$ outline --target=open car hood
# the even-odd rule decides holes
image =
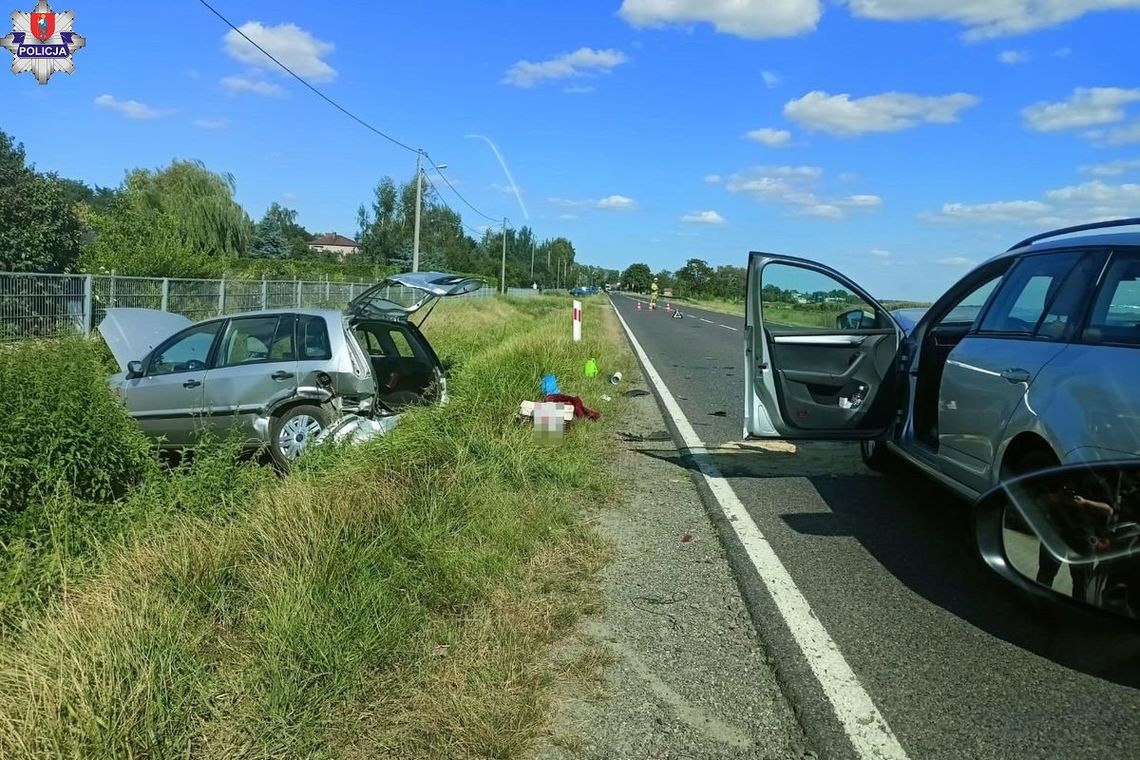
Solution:
[[[109,308],[97,328],[119,365],[121,370],[125,372],[130,361],[141,360],[160,342],[193,323],[190,319],[182,315],[155,310],[134,308]]]
[[[365,291],[350,302],[345,312],[354,317],[406,318],[442,297],[461,295],[478,290],[486,284],[480,278],[437,272],[416,272],[391,276]]]

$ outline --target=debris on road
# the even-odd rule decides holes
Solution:
[[[587,378],[594,378],[599,374],[599,370],[597,362],[595,358],[590,358],[586,363],[584,369],[584,373]]]
[[[648,391],[641,389],[631,389],[623,393],[624,397],[633,398],[645,396],[650,395]]]
[[[610,384],[614,385],[618,385],[622,381],[623,377],[622,373],[619,371],[613,373],[609,379]]]
[[[667,441],[671,440],[671,435],[666,431],[656,431],[649,433],[642,433],[622,432],[618,434],[623,440],[630,442],[659,441]]]
[[[719,410],[721,411],[710,412],[708,416],[723,417],[727,417],[727,412],[723,410]]]

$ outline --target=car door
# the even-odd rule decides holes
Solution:
[[[1024,255],[1010,270],[990,300],[980,320],[948,355],[939,390],[937,439],[939,468],[979,492],[989,487],[997,451],[1011,417],[1025,398],[1040,370],[1066,348],[1076,331],[1105,260],[1106,251],[1067,250]]]
[[[204,379],[223,321],[216,320],[190,327],[169,338],[158,346],[145,361],[143,376],[124,381],[120,392],[129,413],[149,436],[162,439],[169,446],[184,446],[192,442],[195,430],[202,424]]]
[[[903,335],[901,329],[884,308],[842,274],[820,264],[802,259],[752,252],[748,266],[745,341],[746,437],[796,439],[857,439],[874,437],[885,431],[895,416],[898,400],[897,356]]]
[[[297,358],[294,314],[270,314],[233,318],[228,321],[212,364],[204,379],[204,405],[211,433],[223,437],[237,434],[247,441],[260,439],[254,422],[276,402],[294,396],[297,385]]]

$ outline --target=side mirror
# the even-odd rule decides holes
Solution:
[[[976,541],[982,558],[990,568],[1028,594],[1092,608],[1120,618],[1140,621],[1140,460],[1124,462],[1102,462],[1055,468],[1009,481],[980,499],[974,510]]]
[[[874,315],[861,309],[856,309],[838,315],[835,319],[835,325],[837,329],[844,330],[875,329],[876,324],[876,319]]]
[[[144,366],[142,362],[137,360],[128,362],[126,375],[127,379],[132,379],[142,377],[144,373]]]

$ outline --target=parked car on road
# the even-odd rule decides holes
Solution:
[[[225,435],[236,429],[250,447],[266,447],[277,465],[287,466],[330,424],[346,414],[390,419],[410,405],[446,400],[445,368],[420,328],[438,298],[470,292],[484,285],[481,280],[441,273],[422,272],[391,277],[356,297],[343,311],[324,309],[283,309],[233,314],[192,324],[185,316],[146,309],[109,309],[99,329],[122,371],[111,378],[111,386],[144,431],[166,449],[192,446],[204,431]],[[409,303],[397,303],[391,289],[414,293]],[[411,315],[425,312],[418,324],[410,322]]]
[[[1140,456],[1140,397],[1135,390],[1140,371],[1140,232],[1108,232],[1117,227],[1140,226],[1140,218],[1066,228],[1034,236],[975,268],[947,291],[908,331],[864,290],[840,273],[814,261],[753,252],[749,260],[745,339],[747,388],[745,435],[755,438],[859,440],[868,466],[881,470],[897,455],[971,500],[1009,477],[1062,464]],[[819,325],[826,314],[802,312],[771,302],[771,294],[832,292],[844,310],[830,327]]]

